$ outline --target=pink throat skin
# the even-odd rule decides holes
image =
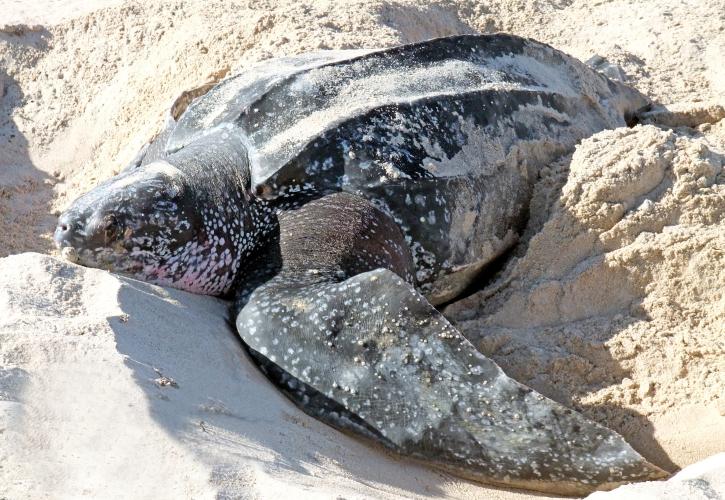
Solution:
[[[159,285],[175,288],[197,294],[218,296],[228,292],[233,282],[233,278],[239,266],[239,262],[233,258],[230,250],[207,246],[203,247],[197,243],[193,243],[187,250],[178,257],[174,257],[162,265],[156,263],[144,265],[142,270],[138,275],[139,279]],[[203,251],[207,251],[210,258],[201,261],[197,259]],[[188,268],[183,270],[184,265]]]
[[[216,296],[225,294],[231,286],[232,280],[228,279],[228,284],[221,283],[211,284],[205,277],[207,273],[203,270],[187,270],[185,274],[179,280],[175,280],[163,267],[145,266],[143,272],[136,275],[139,280],[162,286],[174,288],[196,294]]]

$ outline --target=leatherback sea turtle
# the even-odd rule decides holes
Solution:
[[[662,476],[664,472],[647,462],[617,434],[552,401],[506,376],[495,363],[478,352],[434,307],[464,291],[486,265],[513,245],[526,220],[528,202],[540,169],[596,131],[625,125],[649,101],[635,90],[607,78],[550,46],[515,36],[500,34],[450,37],[386,49],[325,52],[271,60],[221,81],[191,102],[176,106],[167,126],[128,169],[77,199],[61,217],[54,238],[65,254],[84,265],[108,269],[162,285],[233,298],[238,332],[258,366],[299,408],[330,425],[457,474],[490,483],[571,494]]]

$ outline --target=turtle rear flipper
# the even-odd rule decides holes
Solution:
[[[619,435],[550,400],[505,375],[495,363],[478,352],[411,284],[405,244],[395,224],[364,200],[348,194],[334,194],[312,202],[297,210],[280,215],[280,238],[266,254],[271,261],[254,269],[267,269],[271,275],[257,280],[264,282],[242,290],[236,326],[254,359],[271,380],[305,412],[339,429],[374,440],[392,450],[462,476],[488,483],[566,494],[581,494],[631,481],[661,478],[665,473],[642,458]]]

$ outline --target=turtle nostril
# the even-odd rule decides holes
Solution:
[[[68,239],[70,238],[71,228],[68,223],[59,223],[54,233],[54,238],[55,242],[58,247],[67,246],[69,245]]]

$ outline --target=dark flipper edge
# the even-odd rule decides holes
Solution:
[[[313,222],[317,231],[308,231],[295,243],[290,262],[300,255],[312,260],[308,269],[296,265],[281,272],[247,296],[237,318],[237,329],[262,369],[301,409],[333,426],[377,441],[399,453],[478,481],[565,494],[580,494],[613,487],[623,482],[661,478],[665,473],[642,458],[619,435],[550,400],[505,375],[495,363],[478,352],[411,284],[388,269],[375,269],[348,277],[329,272],[329,261],[312,268],[319,249],[313,242],[325,236],[325,227],[332,226],[339,233],[344,233],[339,214],[333,222],[298,214],[299,220]],[[282,263],[286,258],[283,243]]]

